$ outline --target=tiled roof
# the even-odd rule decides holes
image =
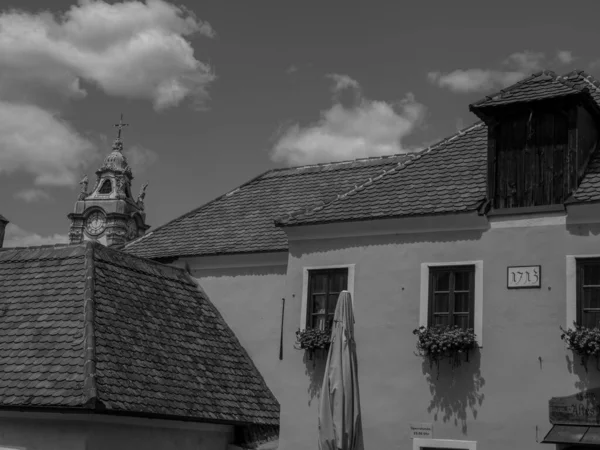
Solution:
[[[288,245],[285,233],[274,225],[274,219],[297,207],[308,207],[320,202],[325,202],[370,178],[378,175],[410,157],[406,155],[391,156],[342,162],[272,170],[265,173],[234,190],[148,233],[143,237],[126,245],[125,251],[148,258],[160,258],[181,256],[280,251],[287,251]]]
[[[0,251],[0,400],[0,406],[32,407],[84,408],[122,412],[128,414],[192,419],[197,421],[278,425],[279,405],[238,340],[204,292],[185,271],[91,243],[79,245],[49,248],[4,249]]]
[[[550,71],[540,71],[493,95],[487,96],[483,99],[470,105],[470,109],[475,112],[478,109],[491,106],[505,105],[520,102],[526,102],[535,101],[569,95],[580,94],[587,92],[588,88],[585,83],[573,83],[568,76],[562,77]]]
[[[160,227],[126,246],[125,250],[141,256],[156,258],[235,253],[245,253],[288,250],[285,232],[274,225],[289,225],[416,215],[464,212],[476,210],[486,197],[487,131],[484,123],[477,124],[419,153],[269,171],[225,195]],[[475,104],[474,108],[519,101],[528,101],[570,94],[588,95],[591,103],[600,104],[600,83],[583,71],[574,71],[562,77],[545,70]],[[579,190],[573,195],[573,201],[591,201],[600,198],[600,155],[595,155],[587,170]]]
[[[569,203],[579,203],[600,201],[600,151],[597,150],[592,156],[588,165],[585,175],[576,191],[568,202]]]
[[[473,211],[479,207],[486,197],[487,145],[487,129],[483,123],[479,122],[456,135],[416,154],[413,158],[362,184],[327,203],[307,209],[299,209],[281,217],[278,223],[284,225],[306,224],[391,217]]]
[[[414,159],[337,197],[325,205],[319,204],[309,208],[300,208],[281,217],[278,221],[278,225],[285,226],[417,215],[465,212],[477,210],[486,197],[487,170],[487,128],[482,122],[417,154]],[[572,203],[600,200],[600,151],[597,150],[589,163],[579,188],[567,202]],[[574,71],[560,78],[560,84],[553,84],[561,93],[565,82],[580,93],[584,88],[589,89],[590,99],[600,105],[600,83],[582,71]],[[545,85],[547,72],[542,72],[516,84],[515,89],[522,92],[520,87],[534,85],[526,80],[541,78],[540,83]],[[551,94],[533,89],[528,99],[535,99],[533,92],[539,92],[542,96]],[[512,87],[503,91],[512,92]]]

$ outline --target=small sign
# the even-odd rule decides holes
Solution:
[[[541,288],[541,268],[540,264],[535,266],[516,266],[508,267],[507,272],[507,286],[509,289],[528,288]]]
[[[411,438],[433,438],[433,427],[432,423],[409,423],[410,430],[411,434]]]
[[[550,423],[554,424],[600,426],[600,389],[596,388],[565,397],[554,397],[549,401]]]

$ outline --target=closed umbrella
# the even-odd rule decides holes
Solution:
[[[360,404],[356,351],[354,336],[354,319],[351,295],[348,291],[342,291],[339,296],[334,316],[331,339],[319,404],[319,450],[364,450]]]

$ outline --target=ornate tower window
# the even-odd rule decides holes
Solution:
[[[111,180],[107,180],[109,179],[105,180],[104,181],[98,192],[100,193],[98,194],[110,194],[112,191],[112,185]]]

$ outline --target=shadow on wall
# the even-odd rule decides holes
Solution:
[[[309,383],[307,391],[309,395],[308,404],[310,407],[312,401],[319,398],[323,381],[327,359],[327,351],[323,350],[316,350],[311,357],[308,351],[305,351],[303,360],[305,365],[305,373],[309,379]]]
[[[571,235],[582,236],[598,236],[600,233],[600,224],[575,224],[569,223],[569,219],[567,216],[567,222],[566,227],[568,231]]]
[[[428,412],[433,413],[435,422],[441,420],[445,423],[453,421],[456,426],[460,425],[463,434],[467,435],[468,410],[470,410],[474,419],[476,419],[478,410],[484,399],[484,394],[480,392],[486,382],[481,375],[480,364],[481,355],[478,349],[469,356],[469,361],[462,361],[461,365],[453,369],[448,361],[441,361],[438,368],[435,364],[431,365],[428,359],[424,358],[422,368],[423,372],[429,384],[431,396]]]
[[[575,388],[580,391],[596,388],[600,387],[600,360],[591,357],[587,362],[582,362],[579,356],[573,354],[565,356],[568,372],[574,374],[579,378],[575,383]]]
[[[472,241],[477,241],[481,239],[486,230],[455,230],[457,231],[439,232],[431,232],[413,233],[390,235],[376,235],[353,237],[341,237],[334,239],[320,239],[308,241],[303,241],[300,246],[291,244],[290,247],[290,254],[295,258],[300,258],[305,255],[310,254],[355,248],[378,246],[403,245],[430,243]]]

